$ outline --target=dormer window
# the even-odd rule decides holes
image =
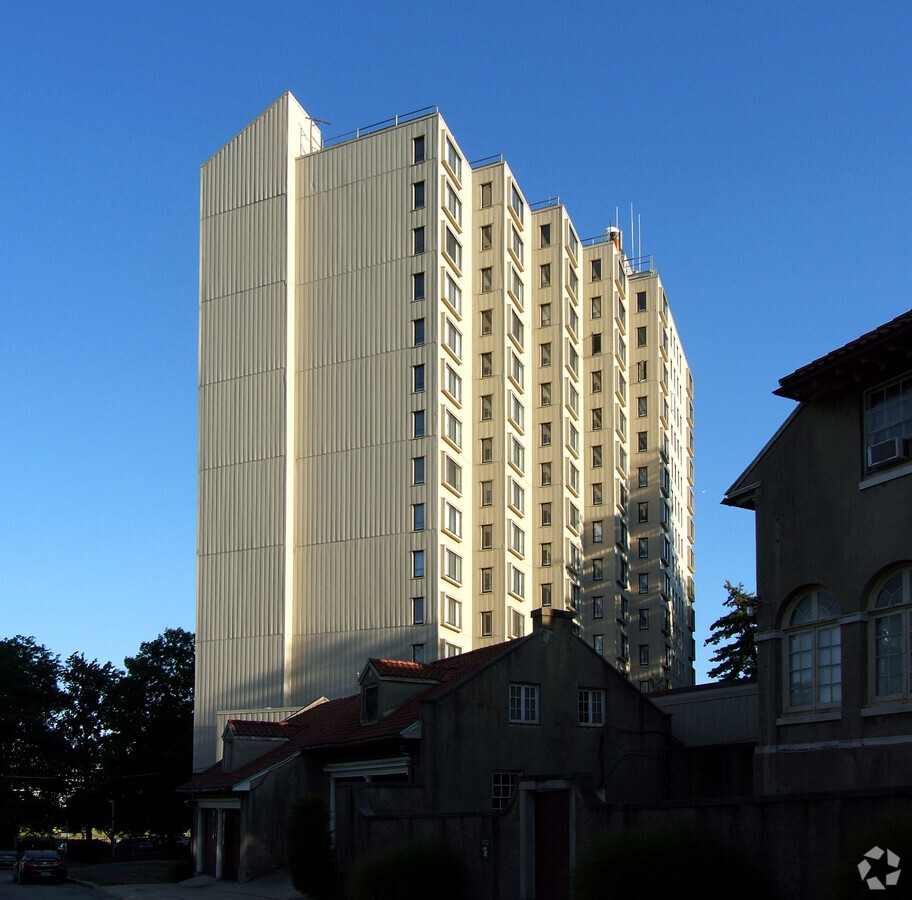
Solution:
[[[379,718],[379,687],[376,683],[362,687],[362,723],[366,724],[377,722]]]
[[[865,466],[868,471],[884,468],[912,458],[912,373],[868,392],[865,399]]]

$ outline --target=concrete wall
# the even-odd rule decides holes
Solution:
[[[758,645],[759,727],[756,779],[757,793],[874,787],[910,783],[909,750],[912,733],[912,702],[879,701],[874,695],[871,626],[868,614],[872,588],[884,571],[910,558],[909,536],[912,532],[912,506],[909,502],[910,475],[870,485],[864,484],[861,402],[865,390],[801,404],[745,477],[761,483],[756,492],[759,614]],[[842,700],[829,708],[790,710],[787,693],[787,632],[792,600],[814,585],[836,594],[840,604]],[[813,750],[825,752],[825,765],[807,754]]]
[[[832,877],[838,875],[866,892],[855,868],[871,841],[891,850],[896,838],[896,823],[908,822],[912,790],[899,792],[850,794],[828,797],[820,795],[629,806],[600,804],[584,791],[576,791],[574,828],[578,851],[598,835],[620,830],[681,828],[706,839],[727,855],[740,861],[744,878],[760,880],[776,900],[825,900],[832,895]],[[346,838],[339,848],[343,879],[358,860],[404,843],[445,846],[461,859],[469,876],[470,896],[479,900],[513,900],[535,896],[530,890],[520,891],[520,875],[523,835],[517,801],[504,811],[488,814],[457,813],[441,814],[409,813],[412,804],[426,805],[414,786],[343,785]],[[705,877],[697,868],[681,872],[679,896],[698,896]],[[491,860],[481,859],[481,839],[491,840]]]

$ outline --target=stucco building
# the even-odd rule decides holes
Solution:
[[[437,109],[423,110],[330,142],[291,94],[285,94],[204,164],[201,175],[199,521],[195,769],[217,759],[221,731],[228,718],[282,719],[322,696],[344,696],[367,656],[429,662],[525,635],[535,608],[572,609],[588,643],[644,690],[691,684],[694,679],[693,383],[662,284],[651,260],[629,260],[617,227],[584,241],[560,201],[532,204],[502,157],[471,163]]]
[[[754,758],[757,794],[887,788],[912,784],[912,458],[912,310],[781,379],[777,394],[799,402],[789,417],[727,493],[724,503],[756,511],[759,740]]]

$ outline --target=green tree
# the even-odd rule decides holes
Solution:
[[[88,840],[93,828],[105,830],[110,828],[111,816],[110,806],[111,790],[108,772],[112,754],[112,736],[119,725],[115,707],[119,689],[124,673],[109,662],[87,661],[82,654],[74,653],[67,659],[61,675],[60,682],[66,694],[66,704],[59,719],[59,727],[67,744],[66,771],[69,782],[69,792],[67,800],[67,818],[71,830],[81,830]]]
[[[704,646],[712,645],[716,648],[709,662],[716,664],[707,674],[710,679],[736,680],[754,677],[756,673],[756,651],[754,637],[756,626],[753,609],[757,602],[756,596],[745,591],[743,584],[733,585],[727,581],[724,585],[729,594],[723,605],[730,610],[710,626],[711,636],[704,642]]]
[[[116,782],[114,799],[119,831],[136,834],[153,833],[170,838],[190,827],[189,813],[175,789],[192,776],[193,691],[194,683],[194,635],[181,629],[168,629],[154,640],[142,643],[136,656],[125,658],[126,674],[117,685],[115,705],[118,725],[110,743],[114,755],[110,771]]]
[[[56,823],[65,786],[60,767],[65,745],[58,728],[59,717],[67,699],[57,683],[61,673],[60,659],[32,638],[19,635],[0,641],[0,840],[8,847],[20,831],[36,833],[49,830]]]

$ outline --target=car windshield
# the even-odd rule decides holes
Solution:
[[[59,858],[59,856],[56,851],[27,851],[24,858],[35,859],[51,859],[55,860]]]

